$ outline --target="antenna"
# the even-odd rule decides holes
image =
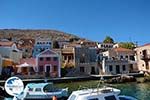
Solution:
[[[138,47],[138,41],[135,41],[135,46]]]

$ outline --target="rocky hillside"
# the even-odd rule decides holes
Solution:
[[[0,29],[0,38],[2,39],[6,38],[9,39],[13,39],[18,40],[24,38],[32,38],[34,39],[38,37],[50,38],[52,40],[69,40],[76,39],[74,40],[78,40],[82,39],[77,36],[63,32],[54,30],[31,30],[15,29]]]

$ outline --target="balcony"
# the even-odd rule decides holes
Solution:
[[[150,55],[149,54],[147,55],[142,55],[140,56],[141,60],[150,60]]]

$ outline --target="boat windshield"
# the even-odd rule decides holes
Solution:
[[[52,85],[54,84],[46,84],[48,85],[44,86],[43,91],[46,92],[56,92],[60,90],[58,89],[57,88]]]
[[[106,100],[117,100],[115,96],[113,95],[104,97],[105,99]]]
[[[68,99],[71,100],[75,100],[76,99],[76,95],[70,95],[72,96]]]

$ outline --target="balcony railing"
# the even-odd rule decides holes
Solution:
[[[143,60],[150,60],[150,55],[142,55],[139,57]]]

